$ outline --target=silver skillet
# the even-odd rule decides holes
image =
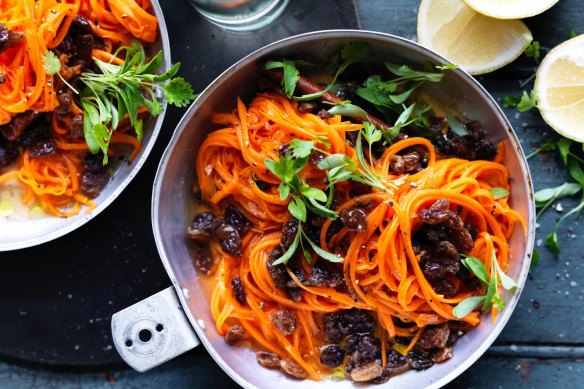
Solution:
[[[347,41],[365,41],[370,44],[372,58],[378,61],[422,66],[428,61],[434,64],[449,63],[444,58],[408,40],[382,33],[348,30],[331,30],[298,35],[269,45],[251,54],[231,67],[210,84],[189,109],[179,124],[159,166],[154,185],[152,205],[152,221],[157,247],[173,286],[112,316],[112,329],[115,346],[125,361],[138,371],[146,371],[202,343],[221,368],[240,385],[249,388],[304,388],[308,383],[287,378],[281,372],[262,368],[257,364],[253,350],[246,347],[233,347],[226,344],[215,328],[209,305],[208,283],[193,268],[184,231],[194,216],[192,191],[197,151],[206,134],[213,129],[209,119],[213,112],[232,110],[238,96],[249,97],[253,95],[263,59],[283,57],[297,57],[315,61],[319,59],[325,60]],[[512,179],[512,206],[527,219],[528,231],[526,240],[518,227],[510,243],[510,275],[516,280],[519,287],[516,294],[505,296],[507,306],[493,326],[489,317],[485,316],[480,326],[465,336],[455,345],[453,359],[422,372],[413,371],[391,378],[386,385],[402,388],[440,387],[451,381],[475,362],[493,342],[508,321],[517,303],[527,276],[533,244],[535,219],[530,175],[522,149],[509,123],[493,99],[473,78],[460,69],[446,71],[443,82],[427,86],[427,92],[439,102],[481,123],[491,140],[504,142],[506,150],[505,162]],[[326,380],[309,383],[313,388],[355,388],[351,381],[336,382]]]
[[[167,105],[166,101],[161,101],[163,111],[156,117],[148,116],[144,122],[144,135],[141,149],[135,160],[130,163],[126,160],[114,162],[109,182],[94,201],[97,206],[88,214],[84,207],[77,215],[66,218],[61,218],[48,215],[33,217],[20,217],[7,220],[0,217],[0,252],[26,248],[34,246],[53,240],[69,233],[82,226],[101,212],[116,199],[136,175],[143,165],[153,147],[162,125]],[[168,70],[171,64],[169,39],[162,11],[158,0],[151,0],[152,7],[158,20],[158,29],[157,40],[151,44],[146,44],[145,49],[150,58],[162,50],[163,61],[159,71],[164,72]]]

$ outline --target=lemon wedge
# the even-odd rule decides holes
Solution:
[[[560,0],[463,0],[467,5],[476,11],[487,16],[500,19],[519,19],[534,16],[544,12],[556,4]]]
[[[541,63],[536,75],[535,85],[534,89],[539,110],[544,120],[558,133],[577,142],[584,142],[584,34],[564,42],[549,51]]]
[[[504,20],[487,17],[475,11],[469,7],[461,0],[422,0],[418,15],[418,39],[419,43],[439,53],[471,74],[477,75],[487,73],[500,68],[511,62],[521,55],[529,45],[533,38],[531,32],[525,24],[518,20]]]

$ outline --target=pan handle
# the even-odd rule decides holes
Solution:
[[[126,363],[139,372],[144,372],[184,353],[201,344],[184,312],[173,287],[172,286],[129,307],[114,314],[111,321],[112,335],[114,344],[118,352]]]

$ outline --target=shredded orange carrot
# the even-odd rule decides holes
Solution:
[[[346,227],[329,234],[333,221],[327,218],[321,230],[319,244],[322,249],[344,256],[342,268],[347,289],[304,285],[289,268],[287,273],[302,293],[299,301],[292,300],[283,288],[278,288],[266,266],[272,252],[280,242],[282,226],[290,217],[287,208],[289,198],[281,200],[277,187],[280,182],[266,167],[265,159],[278,160],[280,147],[295,139],[312,140],[329,153],[343,153],[355,159],[356,151],[346,140],[347,132],[361,129],[362,125],[342,121],[339,116],[324,120],[313,114],[297,112],[297,103],[279,94],[262,93],[256,96],[247,107],[240,99],[232,113],[215,113],[212,121],[224,127],[210,133],[199,149],[196,170],[203,203],[220,215],[229,203],[238,207],[253,224],[243,236],[242,258],[235,258],[223,252],[216,242],[210,244],[213,257],[218,259],[217,280],[210,303],[218,331],[224,335],[234,323],[242,324],[249,336],[261,347],[297,363],[311,379],[320,380],[321,374],[332,371],[319,362],[320,347],[325,343],[323,333],[316,324],[326,313],[353,308],[374,310],[383,344],[383,366],[387,359],[385,349],[393,344],[396,351],[406,354],[413,349],[426,326],[458,321],[474,327],[481,321],[477,310],[460,319],[453,316],[453,308],[463,299],[483,292],[461,286],[453,297],[437,293],[422,271],[419,257],[412,248],[412,237],[423,224],[417,213],[444,198],[465,222],[476,226],[478,233],[471,254],[485,262],[488,269],[492,249],[502,270],[508,266],[508,240],[519,220],[525,230],[523,218],[510,208],[507,197],[495,199],[488,188],[499,187],[510,190],[508,171],[500,161],[472,161],[438,156],[431,142],[423,138],[413,137],[391,144],[371,168],[385,181],[397,183],[386,192],[372,188],[370,193],[351,195],[351,184],[346,182],[335,185],[335,196],[340,201],[336,212],[367,203],[368,227],[362,232],[349,231]],[[391,174],[390,159],[397,153],[411,146],[427,150],[427,166],[419,172],[403,176]],[[269,318],[280,308],[294,311],[298,322],[293,335],[283,336]],[[299,173],[300,179],[324,190],[326,174],[308,163]],[[247,303],[241,306],[233,296],[231,282],[236,275],[242,279]],[[409,338],[408,346],[395,343],[396,335]],[[312,266],[301,260],[304,272],[309,272]],[[325,136],[330,145],[318,143]],[[266,185],[258,188],[259,179]],[[501,144],[500,155],[505,155]]]

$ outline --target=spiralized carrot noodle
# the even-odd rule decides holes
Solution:
[[[51,76],[46,73],[43,66],[43,57],[46,51],[55,49],[63,42],[77,14],[86,18],[92,28],[94,36],[102,40],[103,44],[93,50],[93,57],[117,64],[124,62],[123,52],[117,56],[115,49],[121,45],[128,45],[133,37],[146,42],[156,41],[158,23],[149,0],[1,0],[0,5],[0,22],[10,31],[25,33],[22,42],[0,54],[0,73],[5,81],[0,84],[0,125],[8,125],[16,115],[29,111],[43,112],[57,146],[57,153],[47,158],[30,158],[25,150],[19,158],[17,174],[11,170],[0,175],[0,184],[11,178],[16,178],[27,188],[22,198],[25,203],[38,203],[49,214],[61,217],[73,216],[79,212],[83,206],[87,206],[87,212],[91,211],[95,205],[93,201],[82,194],[79,184],[83,170],[83,157],[87,152],[85,140],[69,136],[69,127],[74,116],[84,114],[74,103],[70,114],[58,114],[54,112],[59,105],[56,87],[62,84],[57,75]],[[131,159],[135,158],[140,149],[140,144],[135,137],[122,131],[112,138],[111,143],[126,144],[132,147]],[[60,55],[61,64],[61,77],[70,79],[79,73],[78,66],[69,66],[67,54]]]
[[[371,310],[377,319],[379,338],[388,340],[381,345],[405,353],[413,348],[425,326],[457,321],[471,327],[479,324],[481,318],[476,310],[461,319],[453,317],[453,308],[466,297],[482,294],[481,290],[469,290],[462,284],[455,296],[447,297],[436,292],[421,270],[420,260],[412,246],[412,237],[423,224],[417,214],[441,199],[446,199],[465,222],[476,226],[478,232],[471,254],[489,265],[492,248],[502,269],[506,269],[508,262],[508,240],[519,221],[525,231],[524,219],[509,207],[507,196],[496,200],[487,188],[500,187],[510,191],[507,168],[499,162],[445,158],[437,154],[431,142],[423,138],[411,137],[388,146],[372,167],[378,176],[388,180],[403,179],[400,185],[385,192],[375,188],[364,194],[352,196],[350,183],[336,184],[335,195],[340,200],[337,211],[367,203],[368,228],[361,232],[349,231],[345,226],[331,234],[326,234],[333,223],[329,218],[321,228],[319,247],[345,258],[341,265],[347,289],[305,285],[288,269],[289,276],[303,292],[299,301],[293,301],[284,290],[277,287],[266,266],[272,252],[280,242],[283,224],[291,217],[287,210],[288,199],[281,201],[277,188],[280,180],[269,172],[264,162],[266,158],[278,161],[280,147],[294,139],[313,140],[322,150],[354,156],[356,151],[347,140],[347,132],[360,130],[362,125],[343,121],[337,116],[324,120],[313,114],[298,112],[297,103],[275,93],[261,93],[247,107],[240,99],[232,113],[215,113],[213,122],[224,127],[210,133],[199,149],[196,170],[203,203],[219,216],[229,204],[238,207],[253,225],[242,237],[242,255],[239,259],[226,254],[216,242],[210,246],[215,262],[216,285],[211,298],[211,309],[219,332],[225,335],[233,324],[240,324],[259,347],[295,362],[312,380],[321,380],[321,374],[332,372],[319,361],[320,347],[325,343],[322,327],[323,314],[353,308]],[[388,166],[392,155],[411,146],[427,150],[427,167],[413,175],[393,176]],[[293,334],[284,337],[269,318],[281,308],[294,312],[297,324]],[[326,189],[325,172],[308,164],[298,173],[301,179],[320,189]],[[236,275],[242,279],[247,304],[238,304],[230,285]],[[323,258],[313,257],[313,265],[299,259],[305,273]],[[396,336],[406,336],[412,340],[403,346],[395,341]],[[331,145],[319,143],[324,136]],[[260,180],[269,185],[257,186]],[[383,365],[387,359],[383,352]]]

